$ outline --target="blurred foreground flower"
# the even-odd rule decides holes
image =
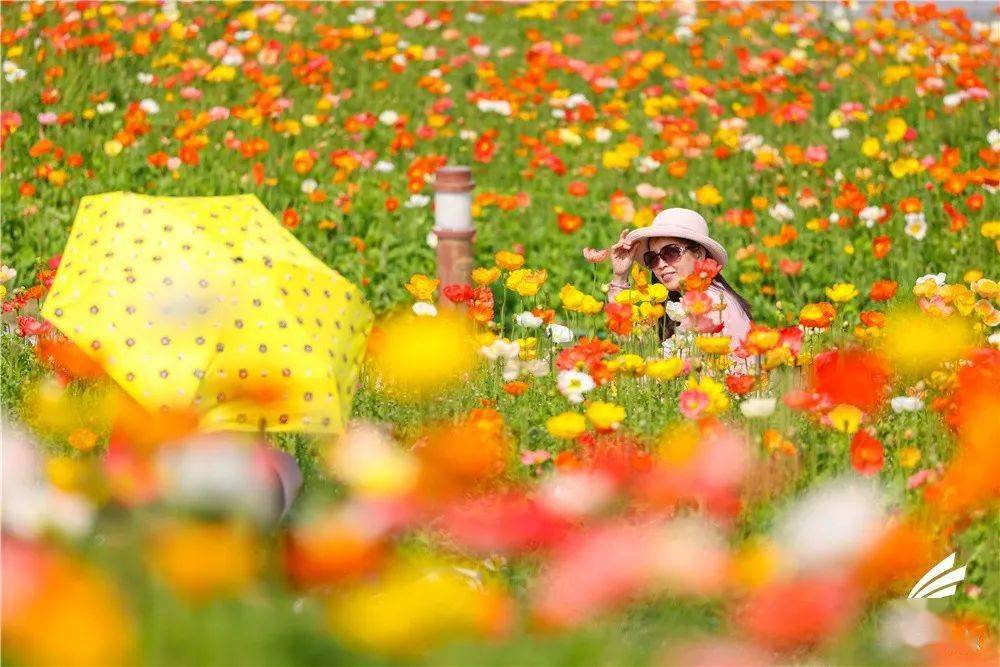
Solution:
[[[11,660],[24,665],[93,665],[102,667],[130,663],[133,654],[134,638],[132,622],[119,593],[110,581],[89,566],[37,544],[4,535],[2,546],[2,640],[5,662]]]
[[[882,341],[883,353],[896,369],[905,374],[917,376],[928,373],[943,363],[963,356],[974,345],[975,339],[971,321],[956,314],[946,317],[933,317],[915,310],[898,310],[890,313],[883,330]]]
[[[387,391],[401,397],[424,398],[458,383],[474,368],[477,360],[475,342],[472,331],[465,319],[450,311],[435,317],[419,317],[407,312],[390,318],[372,338],[369,349],[372,369]]]
[[[484,580],[476,573],[441,562],[418,561],[398,563],[377,580],[336,593],[330,600],[327,610],[327,622],[330,630],[349,646],[380,655],[399,657],[415,657],[448,640],[475,637],[494,637],[505,633],[510,624],[511,604],[506,593],[495,584]]]

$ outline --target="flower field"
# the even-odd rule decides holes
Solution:
[[[995,665],[1000,624],[1000,203],[997,26],[972,21],[957,7],[901,2],[825,6],[788,2],[371,3],[107,2],[4,3],[0,9],[3,359],[2,649],[9,664],[464,664],[667,665],[868,664]],[[720,265],[699,261],[677,301],[637,262],[628,288],[608,299],[607,247],[670,206],[695,209],[730,254],[724,276],[751,304],[753,325],[742,342],[694,326],[661,342],[662,321],[697,324],[713,306],[706,292]],[[86,238],[73,221],[102,219],[83,198],[118,191],[137,210],[177,234],[155,198],[221,196],[202,211],[206,222],[239,210],[204,249],[242,247],[234,261],[176,259],[202,239],[193,225],[178,239],[133,237],[123,219]],[[436,280],[433,174],[447,164],[473,167],[474,264],[468,285]],[[227,342],[251,340],[254,308],[272,308],[271,265],[293,278],[297,240],[330,268],[335,294],[310,284],[321,271],[294,276],[303,295],[295,329],[276,317],[250,353],[228,351],[239,373],[213,372]],[[131,384],[134,370],[158,373],[156,391],[176,402],[155,410]],[[134,298],[149,301],[162,318],[124,339]],[[251,355],[289,347],[307,341],[281,373]],[[91,342],[63,311],[74,303],[103,328]],[[147,369],[120,370],[138,336]],[[233,276],[234,293],[212,292],[207,275]],[[340,319],[327,320],[322,299],[340,298]],[[120,250],[136,259],[120,276],[111,269]],[[230,307],[239,311],[233,330],[216,327]]]

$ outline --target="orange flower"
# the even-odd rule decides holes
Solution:
[[[520,380],[515,380],[506,383],[504,386],[504,391],[513,396],[520,396],[524,394],[529,387],[528,383]]]
[[[898,288],[896,281],[885,279],[874,281],[870,290],[869,297],[872,301],[887,301],[894,296]]]
[[[883,235],[874,238],[872,241],[872,253],[875,258],[881,260],[890,252],[892,245],[892,239],[888,236]]]
[[[799,324],[805,327],[823,329],[828,328],[836,315],[836,311],[832,304],[828,302],[810,303],[803,307],[799,315]]]
[[[583,220],[581,216],[571,214],[560,210],[557,214],[557,224],[562,233],[571,234],[582,228]]]

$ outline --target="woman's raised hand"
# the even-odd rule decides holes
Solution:
[[[618,241],[611,248],[611,257],[613,273],[616,278],[623,278],[627,276],[634,260],[634,254],[637,244],[629,243],[625,240],[629,230],[623,230]]]

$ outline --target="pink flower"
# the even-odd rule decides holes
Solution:
[[[923,469],[911,475],[907,479],[907,489],[912,490],[918,488],[930,480],[931,480],[934,475],[933,471],[929,469]]]
[[[641,183],[636,188],[636,192],[640,198],[658,200],[666,197],[666,191],[662,188],[657,187],[647,183]]]
[[[551,459],[551,453],[544,450],[523,450],[520,459],[523,465],[527,465],[529,466],[543,463]]]
[[[179,94],[182,99],[192,101],[200,100],[203,96],[202,90],[194,87],[187,86],[180,90]]]
[[[51,331],[52,325],[46,321],[42,321],[30,316],[20,316],[17,321],[18,327],[18,334],[23,337],[42,335]]]
[[[610,253],[609,249],[600,249],[600,250],[588,247],[583,249],[583,256],[587,261],[595,264],[603,262],[607,259]]]
[[[424,24],[428,17],[427,12],[422,9],[416,9],[404,18],[404,25],[409,28],[416,28]]]
[[[703,392],[699,390],[689,389],[682,392],[679,397],[679,407],[680,411],[685,418],[693,420],[699,419],[708,407],[710,403],[709,397]]]
[[[821,145],[809,145],[805,152],[805,157],[806,161],[817,166],[825,163],[828,159],[828,152],[826,147]]]
[[[222,40],[216,40],[209,44],[207,51],[209,55],[213,58],[219,59],[223,57],[229,48],[228,44]]]
[[[52,112],[44,112],[39,114],[37,118],[39,124],[44,125],[52,125],[56,123],[58,119],[57,113]]]
[[[210,109],[208,113],[210,117],[213,121],[218,121],[225,120],[229,118],[230,112],[228,108],[220,106],[215,106]]]

